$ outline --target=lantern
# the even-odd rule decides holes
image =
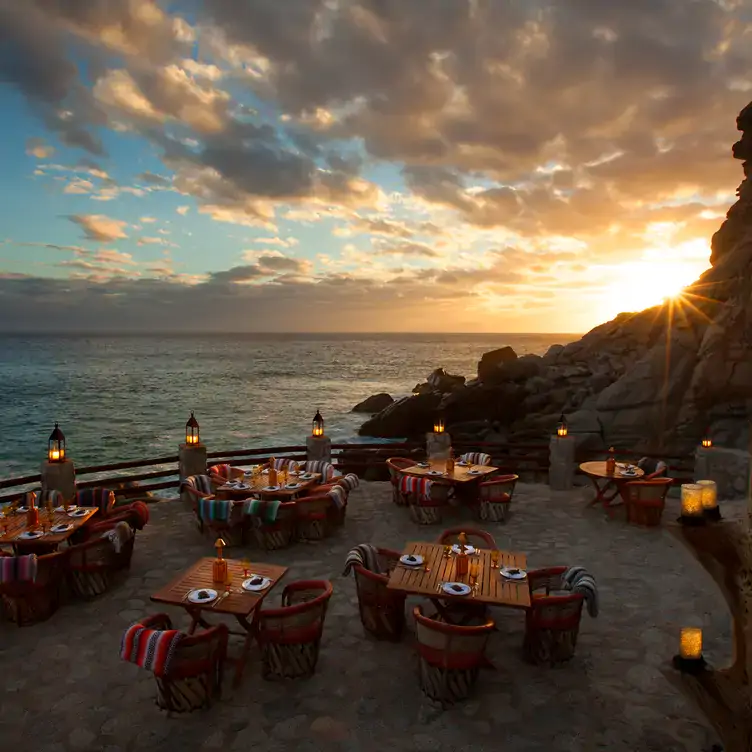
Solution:
[[[445,430],[445,426],[443,418],[439,416],[435,418],[434,423],[434,433],[439,434],[443,434]]]
[[[709,435],[709,431],[706,431],[701,441],[701,446],[704,448],[711,448],[712,446],[712,440]]]
[[[312,421],[312,436],[317,437],[324,437],[324,420],[318,409]]]
[[[48,462],[63,462],[65,459],[65,439],[64,435],[60,429],[58,423],[56,422],[48,441]]]
[[[192,410],[190,417],[186,424],[186,439],[185,443],[188,445],[198,445],[200,435],[199,428],[199,424],[194,415]]]
[[[696,484],[682,484],[681,489],[681,514],[679,521],[684,524],[696,525],[705,523],[705,519],[703,515],[703,486]]]
[[[673,661],[675,668],[685,673],[696,673],[704,669],[705,663],[702,653],[702,629],[693,627],[691,628],[682,628],[680,635],[680,650],[679,655],[675,656]]]
[[[223,557],[223,549],[226,544],[222,538],[218,538],[214,544],[217,551],[217,557],[212,564],[212,570],[213,582],[222,583],[226,582],[228,573],[228,567],[227,562]]]
[[[565,418],[564,414],[562,413],[559,424],[557,428],[557,435],[562,438],[567,436],[568,432],[568,427]]]
[[[702,491],[702,503],[705,516],[709,519],[714,520],[720,520],[721,516],[717,501],[717,486],[715,482],[711,480],[700,480],[695,484],[701,487]]]

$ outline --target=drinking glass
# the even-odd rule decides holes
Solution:
[[[241,562],[243,569],[243,574],[245,580],[249,577],[250,567],[250,562],[248,558],[243,558]]]
[[[470,557],[468,564],[468,570],[469,584],[473,589],[477,584],[479,573],[479,565],[480,563],[477,557]]]
[[[491,564],[493,568],[498,568],[500,561],[500,550],[491,550]]]
[[[451,554],[451,546],[447,545],[444,546],[443,558],[447,558],[446,559],[450,558]]]

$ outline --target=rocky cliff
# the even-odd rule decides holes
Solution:
[[[545,441],[564,412],[572,434],[590,448],[611,446],[682,454],[691,450],[707,430],[717,445],[747,449],[752,411],[752,160],[752,102],[736,118],[742,137],[733,147],[733,157],[743,161],[744,178],[737,191],[738,199],[712,239],[711,268],[684,292],[682,300],[634,313],[622,314],[566,346],[555,345],[544,355],[519,357],[508,346],[484,355],[478,366],[478,377],[467,382],[438,370],[414,390],[414,396],[398,400],[363,424],[360,435],[384,437],[417,436],[431,429],[436,412],[442,412],[448,429],[456,436],[485,441]]]

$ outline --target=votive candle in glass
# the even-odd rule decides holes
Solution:
[[[717,508],[717,486],[714,480],[700,480],[695,484],[701,487],[702,491],[702,505],[705,510],[711,510]]]
[[[698,660],[702,658],[702,629],[693,627],[691,628],[682,628],[680,636],[680,655],[683,660]]]
[[[682,484],[681,489],[681,517],[687,519],[699,519],[703,514],[703,491],[702,486],[695,484]]]

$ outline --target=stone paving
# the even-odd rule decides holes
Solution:
[[[494,614],[500,629],[491,639],[489,654],[498,669],[482,672],[473,698],[445,712],[434,707],[419,691],[411,632],[398,644],[382,644],[365,636],[359,620],[354,579],[340,576],[345,556],[352,544],[369,541],[398,549],[409,540],[432,540],[442,528],[414,526],[405,510],[392,505],[387,483],[365,483],[351,495],[346,526],[328,540],[267,554],[253,550],[251,559],[289,564],[287,579],[330,578],[336,588],[326,619],[321,655],[316,675],[308,680],[277,683],[262,681],[255,653],[240,689],[233,691],[228,680],[224,699],[208,711],[170,718],[156,708],[152,675],[118,658],[122,630],[145,614],[163,610],[148,597],[199,557],[213,554],[212,541],[197,532],[186,509],[176,500],[152,505],[152,523],[139,535],[128,581],[91,603],[69,603],[44,624],[22,629],[7,623],[0,625],[1,698],[0,703],[0,749],[18,752],[177,750],[374,750],[448,752],[503,749],[516,752],[608,749],[612,752],[704,750],[715,740],[699,714],[663,677],[660,670],[676,650],[681,625],[703,625],[708,659],[722,664],[729,659],[731,622],[716,586],[684,548],[664,531],[640,529],[586,507],[587,490],[553,493],[544,485],[518,485],[509,522],[493,530],[499,547],[528,552],[529,568],[559,564],[584,565],[598,578],[602,612],[597,620],[584,614],[577,654],[570,664],[552,669],[529,666],[520,657],[525,618],[521,612],[499,610]],[[674,519],[678,502],[671,499],[664,520]],[[181,609],[170,610],[178,624],[188,624]],[[280,592],[268,596],[275,603]]]

